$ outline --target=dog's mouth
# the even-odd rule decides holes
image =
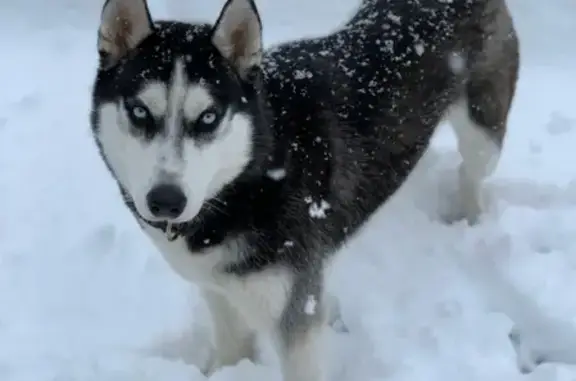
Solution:
[[[155,228],[159,229],[163,231],[168,241],[172,242],[181,237],[190,234],[191,226],[191,222],[177,223],[172,222],[168,221],[153,221],[143,218],[138,212],[138,215],[143,222]]]
[[[164,222],[165,225],[164,230],[167,240],[171,242],[174,241],[180,237],[180,236],[185,234],[185,231],[188,226],[188,223],[180,223]]]
[[[177,223],[169,222],[171,221],[154,222],[146,221],[151,225],[161,229],[164,233],[168,241],[172,242],[176,240],[181,237],[189,235],[191,232],[191,222]]]

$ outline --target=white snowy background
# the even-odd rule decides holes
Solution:
[[[198,381],[206,379],[194,364],[202,364],[209,344],[209,322],[196,290],[172,273],[123,207],[114,185],[92,144],[88,126],[89,93],[96,62],[95,40],[101,0],[21,0],[1,2],[0,16],[0,381]],[[439,216],[450,201],[459,159],[451,131],[443,126],[415,175],[343,253],[329,285],[339,297],[349,334],[328,333],[325,358],[331,381],[518,381],[566,381],[576,379],[576,369],[566,365],[543,365],[527,376],[517,372],[515,356],[507,336],[513,322],[504,314],[492,311],[479,285],[464,271],[459,258],[492,258],[510,281],[552,315],[576,325],[576,101],[575,0],[509,0],[521,36],[523,61],[517,95],[510,120],[508,138],[500,166],[485,188],[493,202],[482,223],[474,227],[441,224]],[[323,33],[340,24],[356,6],[355,0],[259,0],[267,44],[289,38]],[[151,0],[151,10],[156,17],[215,19],[223,0]],[[276,359],[265,346],[263,366],[245,361],[214,374],[211,381],[281,381]]]

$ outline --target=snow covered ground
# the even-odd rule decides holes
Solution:
[[[0,177],[0,381],[205,381],[197,366],[205,359],[209,332],[205,309],[196,291],[173,274],[124,209],[90,139],[88,123],[89,90],[96,63],[95,36],[100,2],[21,0],[0,7]],[[513,322],[504,314],[493,312],[480,287],[463,268],[461,258],[492,258],[510,280],[552,315],[576,324],[576,301],[572,295],[576,285],[576,106],[573,90],[576,86],[576,53],[566,48],[576,34],[576,4],[571,0],[555,0],[539,6],[539,0],[510,0],[518,20],[525,58],[509,128],[510,132],[499,170],[486,186],[493,205],[481,224],[473,228],[462,225],[446,226],[438,221],[454,187],[454,172],[458,159],[450,130],[443,127],[415,175],[343,254],[330,284],[339,297],[349,334],[328,334],[325,358],[333,381],[539,380],[566,381],[576,379],[576,369],[563,365],[544,365],[525,377],[518,372],[514,353],[507,336]],[[323,0],[261,0],[268,43],[308,33],[321,33],[339,24],[354,6],[355,0],[335,0],[327,10]],[[210,381],[280,381],[276,360],[266,349],[264,366],[244,362],[216,373]],[[160,16],[215,17],[222,0],[204,6],[202,1],[153,0],[152,12]]]

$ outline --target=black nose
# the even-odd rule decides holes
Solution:
[[[147,194],[146,198],[148,206],[152,214],[157,217],[176,218],[181,215],[185,208],[187,201],[186,197],[179,186],[168,184],[162,184],[155,187]]]

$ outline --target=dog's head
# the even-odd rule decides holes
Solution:
[[[152,222],[163,221],[178,223],[190,221],[198,214],[203,204],[244,173],[255,160],[255,152],[263,141],[260,83],[260,63],[262,55],[261,22],[253,0],[228,0],[214,25],[171,22],[153,23],[145,0],[107,0],[103,8],[98,38],[100,63],[93,91],[92,129],[103,158],[141,217]]]

